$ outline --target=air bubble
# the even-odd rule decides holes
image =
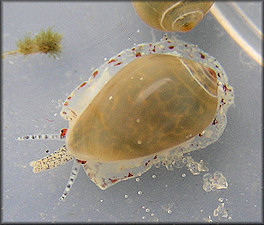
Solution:
[[[155,179],[156,177],[156,175],[152,175],[152,178]]]
[[[143,80],[143,77],[141,77],[140,80]]]
[[[169,210],[167,211],[169,215],[172,211],[170,210]]]
[[[139,182],[140,180],[140,178],[136,178],[136,182]]]
[[[128,198],[128,195],[124,195],[125,198]]]
[[[181,176],[184,178],[185,176],[186,178],[186,174],[183,173]]]
[[[142,191],[140,191],[136,192],[140,195],[142,194]]]
[[[140,119],[137,119],[136,122],[139,123],[140,123]]]
[[[139,31],[141,30],[137,30],[137,33],[141,32]]]
[[[146,212],[150,212],[150,208],[149,210],[147,207]]]
[[[139,145],[143,143],[142,142],[141,140],[137,140],[139,141],[137,142]]]
[[[109,100],[112,100],[113,98],[113,96],[111,96],[110,95]]]

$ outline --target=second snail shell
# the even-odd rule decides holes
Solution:
[[[213,5],[214,1],[133,1],[133,5],[135,10],[138,15],[145,23],[154,28],[160,30],[168,32],[186,32],[192,30],[203,18]]]

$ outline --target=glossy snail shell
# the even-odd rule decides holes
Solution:
[[[167,54],[154,54],[140,57],[134,60],[121,69],[102,89],[70,128],[67,137],[67,148],[73,156],[79,159],[89,161],[98,161],[102,162],[133,159],[153,154],[176,146],[190,139],[200,133],[211,123],[215,116],[218,102],[218,98],[217,93],[218,89],[216,75],[212,70],[194,61]]]
[[[203,18],[213,5],[214,1],[133,1],[133,5],[135,10],[138,15],[145,23],[154,28],[160,30],[168,32],[186,32],[192,30]]]

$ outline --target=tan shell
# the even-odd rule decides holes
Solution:
[[[156,29],[161,30],[168,32],[186,32],[192,30],[203,18],[213,5],[214,1],[133,1],[133,5],[136,12],[141,19],[147,24],[152,27]]]
[[[174,147],[188,140],[203,131],[214,119],[218,102],[217,90],[218,90],[216,75],[212,70],[196,62],[171,55],[161,54],[155,54],[153,55],[143,56],[134,60],[120,70],[101,90],[69,129],[67,136],[67,148],[74,157],[81,160],[102,162],[132,159],[156,153],[160,151]]]

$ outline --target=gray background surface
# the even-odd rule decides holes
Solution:
[[[218,170],[223,173],[229,184],[229,188],[207,193],[202,189],[204,172],[194,177],[186,168],[169,171],[164,167],[151,169],[140,177],[140,182],[133,179],[120,183],[102,192],[81,170],[65,203],[59,203],[58,199],[63,191],[72,167],[70,163],[50,171],[37,174],[32,173],[29,163],[46,155],[45,150],[55,151],[62,143],[57,141],[43,141],[21,142],[15,141],[16,137],[28,134],[49,133],[57,133],[62,128],[68,128],[67,122],[59,116],[61,103],[74,88],[89,77],[92,71],[105,62],[104,58],[108,59],[123,50],[139,43],[159,41],[164,33],[150,28],[143,23],[134,12],[131,2],[93,2],[61,3],[3,2],[3,51],[15,50],[17,41],[30,31],[34,34],[53,25],[54,30],[64,34],[62,43],[63,53],[58,61],[43,54],[32,55],[27,57],[21,56],[6,57],[3,61],[2,92],[3,121],[2,128],[3,133],[2,156],[2,222],[123,222],[130,221],[141,222],[148,221],[171,222],[202,222],[210,216],[213,222],[223,221],[240,222],[260,222],[262,218],[262,180],[261,176],[262,160],[262,129],[261,67],[249,57],[230,37],[210,13],[206,17],[193,31],[185,34],[174,34],[177,38],[196,44],[202,49],[217,59],[225,69],[229,77],[230,83],[234,88],[236,107],[231,107],[227,113],[228,123],[226,129],[219,140],[205,149],[197,151],[191,154],[196,161],[203,159],[211,174]],[[254,22],[260,26],[262,3],[241,3],[245,9],[254,8]],[[218,198],[224,198],[225,206],[230,220],[213,216],[213,212],[219,204]],[[143,191],[140,196],[137,191]],[[151,177],[155,174],[156,178]]]

